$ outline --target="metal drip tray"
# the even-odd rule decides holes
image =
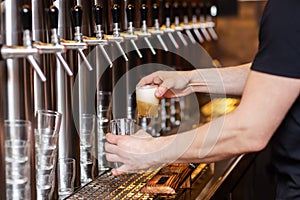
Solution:
[[[192,168],[188,173],[184,174],[181,183],[176,190],[177,192],[174,194],[164,194],[158,193],[144,192],[143,189],[159,175],[161,175],[161,172],[166,168],[151,169],[147,171],[135,173],[120,175],[122,176],[113,176],[109,170],[100,175],[94,180],[88,184],[78,190],[72,195],[66,199],[87,199],[91,200],[95,199],[104,200],[132,200],[155,199],[183,199],[179,197],[184,193],[185,189],[191,189],[192,182],[198,177],[202,176],[209,171],[208,165],[198,165],[201,167]]]

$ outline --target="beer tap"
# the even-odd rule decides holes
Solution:
[[[114,23],[113,35],[107,36],[107,40],[112,43],[116,44],[116,45],[118,49],[127,63],[128,59],[123,49],[122,48],[120,43],[123,42],[124,42],[124,38],[120,36],[119,21],[120,21],[119,16],[120,18],[120,6],[118,4],[114,4],[111,10],[112,12],[113,23]]]
[[[175,1],[173,4],[174,21],[174,28],[173,28],[184,45],[185,46],[189,45],[188,44],[182,33],[183,29],[180,25],[180,15],[179,13],[180,5],[178,1]]]
[[[74,40],[69,40],[61,39],[61,44],[65,46],[67,50],[77,50],[78,53],[83,60],[87,67],[89,71],[92,71],[93,69],[91,65],[87,59],[83,51],[83,50],[87,49],[88,45],[86,42],[83,42],[82,34],[81,32],[82,14],[82,10],[80,6],[78,4],[71,9],[72,19],[75,31],[74,36]]]
[[[154,26],[152,30],[150,30],[150,33],[157,37],[157,38],[160,43],[162,47],[165,51],[168,51],[167,45],[166,45],[161,36],[165,33],[160,29],[159,18],[159,4],[157,3],[153,3],[152,8],[152,16],[154,24]]]
[[[12,58],[20,58],[30,56],[34,56],[39,54],[39,52],[37,48],[31,48],[29,49],[22,46],[12,46],[0,45],[0,61]]]
[[[33,47],[32,44],[31,34],[32,24],[32,15],[31,10],[28,5],[24,5],[21,10],[21,16],[23,27],[23,45],[26,50],[31,51]],[[46,78],[39,66],[37,62],[34,58],[33,55],[26,55],[27,60],[28,60],[34,69],[41,80],[41,81],[45,82],[46,80]]]
[[[62,45],[60,45],[60,42],[57,30],[58,30],[58,16],[59,12],[57,8],[53,5],[51,5],[49,11],[50,24],[51,34],[51,41],[53,49],[55,47],[59,48],[63,47],[64,50],[66,48]],[[60,62],[69,76],[72,76],[73,74],[69,66],[63,57],[61,53],[62,52],[56,52],[55,54],[57,58]]]
[[[196,44],[196,41],[192,33],[191,34],[192,25],[191,27],[189,23],[188,10],[188,5],[186,1],[183,1],[182,5],[183,11],[183,18],[184,24],[183,26],[185,31],[189,38],[192,43],[192,44]]]
[[[200,27],[198,23],[197,22],[197,5],[195,1],[193,4],[192,2],[192,22],[193,30],[200,43],[203,43],[204,41],[204,39],[201,34],[199,30]]]
[[[203,25],[208,31],[212,38],[212,39],[217,40],[218,38],[218,37],[214,29],[215,25],[214,21],[213,23],[213,18],[217,16],[218,12],[218,8],[216,4],[214,3],[207,2],[207,4],[200,4],[200,11],[203,11],[201,12],[200,13],[200,23],[203,23]],[[205,18],[206,15],[206,20]]]
[[[141,58],[143,57],[135,42],[138,38],[138,36],[134,34],[134,16],[135,12],[134,9],[134,5],[130,4],[128,4],[126,10],[127,17],[128,23],[128,28],[127,33],[123,34],[122,33],[122,38],[123,36],[125,40],[129,40],[136,51],[139,57]]]
[[[205,2],[201,2],[200,5],[200,24],[199,26],[202,33],[207,41],[211,41],[211,38],[207,30],[206,31],[207,25],[207,23],[205,23],[205,15],[206,17],[208,13],[207,12],[207,8],[205,4],[203,3]]]
[[[141,27],[139,32],[137,33],[139,37],[143,38],[146,43],[151,51],[153,55],[156,55],[156,53],[148,38],[152,36],[151,35],[148,31],[147,24],[147,20],[148,8],[146,4],[142,4],[140,9],[141,17]]]
[[[179,46],[176,41],[174,37],[173,36],[174,29],[171,28],[171,3],[168,1],[167,1],[164,6],[165,16],[165,25],[164,30],[165,34],[166,32],[169,37],[172,43],[177,50],[179,48]]]
[[[100,5],[95,5],[93,11],[94,9],[94,19],[96,27],[95,34],[96,32],[96,37],[91,37],[83,36],[83,41],[87,43],[90,46],[95,46],[99,48],[104,57],[108,63],[111,68],[112,66],[112,62],[110,58],[104,48],[105,45],[108,45],[108,41],[104,39],[104,37],[102,29],[102,25],[103,7]]]

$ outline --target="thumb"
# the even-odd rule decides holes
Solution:
[[[106,135],[106,139],[109,143],[113,144],[117,144],[118,138],[118,136],[110,133],[107,133]]]

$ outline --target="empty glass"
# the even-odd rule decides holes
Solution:
[[[58,140],[60,128],[62,120],[62,114],[56,111],[50,110],[38,110],[36,113],[36,128],[34,133],[35,137],[35,145],[36,153],[35,157],[36,161],[36,177],[37,183],[36,187],[37,191],[37,199],[53,199],[53,191],[55,187],[55,180],[57,176],[56,172],[57,158]]]
[[[30,199],[30,164],[30,146],[31,124],[29,121],[21,120],[6,120],[4,124],[5,136],[5,157],[6,183],[6,195],[7,199]]]
[[[59,198],[62,199],[70,195],[74,192],[74,186],[76,171],[75,159],[71,158],[60,158],[58,161],[58,190]]]
[[[59,133],[60,127],[61,126],[62,114],[56,111],[48,110],[38,110],[36,113],[36,129],[41,130],[42,130],[45,132],[49,131],[48,135],[54,133],[55,134]]]
[[[97,112],[98,110],[102,110],[106,109],[106,110],[111,108],[111,92],[109,91],[98,91],[97,94]]]
[[[89,182],[93,179],[93,163],[94,165],[93,159],[94,161],[93,156],[96,156],[94,150],[95,152],[95,135],[96,119],[95,115],[91,114],[83,114],[81,115],[80,128],[80,157],[81,177],[81,184],[83,185]]]
[[[112,134],[119,135],[130,135],[135,133],[135,120],[131,119],[123,118],[119,118],[121,119],[115,119],[110,121],[110,130]],[[117,168],[123,164],[121,163],[116,162],[115,164],[114,162],[114,167]]]
[[[110,131],[112,134],[119,135],[130,135],[134,133],[135,131],[135,120],[131,119],[123,118],[119,118],[121,119],[115,119],[110,121]]]
[[[98,168],[99,172],[107,170],[109,168],[108,161],[107,162],[106,157],[104,149],[104,145],[106,141],[106,137],[105,136],[109,131],[109,126],[98,126],[98,132],[97,137],[98,145],[97,143],[98,149],[97,155],[98,163]]]
[[[105,135],[108,131],[109,123],[111,119],[111,114],[112,108],[111,103],[112,105],[111,96],[111,92],[109,91],[98,91],[97,94],[97,146],[97,152],[98,168],[99,172],[106,170],[109,168],[105,155],[104,148],[105,139]]]
[[[52,186],[54,183],[54,178],[52,174],[43,174],[37,173],[36,179],[37,189],[37,199],[41,199],[39,200],[46,199],[53,199],[51,198],[52,194],[52,190],[53,188]]]

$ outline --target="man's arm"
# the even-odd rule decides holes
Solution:
[[[143,169],[159,164],[174,162],[213,162],[244,153],[258,151],[264,148],[294,102],[299,95],[300,89],[300,79],[296,79],[270,75],[263,73],[251,71],[244,90],[241,102],[237,109],[233,112],[216,119],[198,128],[179,134],[163,137],[154,138],[149,137],[132,136],[116,136],[111,134],[107,134],[107,142],[105,146],[107,159],[113,162],[123,162],[124,164],[120,168],[111,170],[116,176],[130,170]]]
[[[241,103],[235,111],[227,115],[221,117],[196,129],[189,131],[185,133],[172,136],[168,139],[169,146],[167,151],[171,154],[166,156],[180,162],[208,162],[215,161],[234,156],[240,154],[249,152],[258,151],[264,148],[284,118],[286,114],[300,93],[300,79],[296,79],[270,75],[263,73],[251,71],[242,97]],[[187,142],[189,139],[191,142]]]
[[[194,91],[198,92],[209,93],[221,94],[240,95],[242,94],[250,69],[252,63],[248,63],[242,65],[230,67],[202,69],[194,70],[190,77],[189,84],[193,87]]]
[[[160,98],[171,98],[175,97],[184,96],[194,92],[211,93],[222,94],[241,95],[250,69],[251,63],[246,64],[232,67],[217,68],[199,69],[188,71],[158,71],[151,74],[141,79],[138,85],[155,84],[159,86],[156,92],[156,96]]]

